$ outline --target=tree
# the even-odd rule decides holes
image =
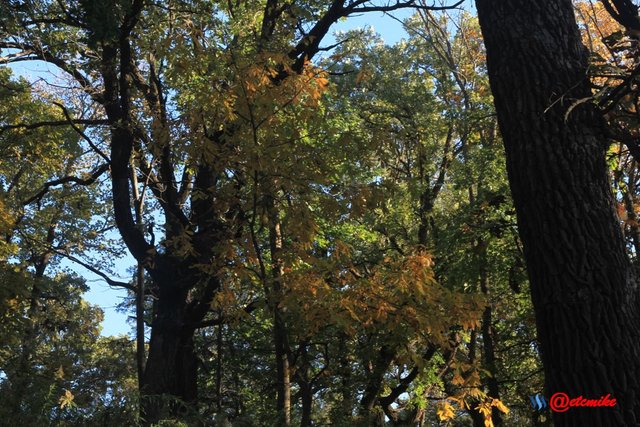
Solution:
[[[608,142],[606,128],[601,112],[590,100],[592,95],[587,73],[588,59],[576,25],[571,1],[505,1],[477,0],[477,8],[486,46],[489,75],[507,158],[507,167],[529,274],[548,393],[563,392],[571,396],[599,397],[610,393],[617,401],[617,407],[584,411],[573,410],[553,415],[557,426],[610,426],[637,425],[640,415],[637,377],[640,366],[638,342],[639,315],[634,273],[627,258],[619,220],[616,214],[605,157]],[[624,2],[614,1],[619,11]]]
[[[76,94],[109,129],[84,133],[87,144],[103,162],[92,174],[94,180],[109,171],[113,217],[124,244],[150,277],[149,293],[155,298],[149,348],[142,381],[144,415],[148,423],[159,420],[166,413],[177,414],[197,401],[197,359],[193,335],[210,312],[213,299],[221,289],[222,271],[234,260],[236,246],[250,240],[251,219],[259,218],[269,236],[267,268],[260,276],[270,286],[269,301],[273,313],[275,350],[278,361],[278,404],[287,425],[288,367],[285,330],[278,308],[281,286],[280,189],[268,162],[280,160],[263,151],[263,143],[271,137],[298,138],[295,134],[282,135],[265,130],[276,121],[282,131],[292,132],[283,118],[306,100],[315,98],[324,81],[309,61],[322,50],[321,42],[335,21],[360,12],[388,11],[419,6],[412,0],[378,4],[363,0],[283,2],[273,0],[242,2],[113,0],[101,3],[80,0],[64,2],[47,1],[30,4],[4,2],[0,47],[12,51],[1,63],[42,60],[59,68],[72,81],[65,92]],[[152,197],[154,210],[145,219],[134,215],[134,204],[140,204],[143,197]],[[161,404],[160,394],[178,399],[169,405]],[[66,107],[67,112],[78,115],[83,110]],[[78,176],[66,179],[78,183]],[[155,227],[155,218],[163,222]]]
[[[80,297],[88,288],[84,280],[65,271],[60,264],[62,256],[75,258],[92,250],[102,250],[104,255],[117,251],[117,245],[109,249],[102,245],[109,243],[103,233],[105,225],[100,191],[88,191],[84,185],[75,185],[59,173],[71,174],[90,165],[90,157],[83,156],[78,128],[71,127],[54,94],[45,94],[31,87],[25,80],[11,80],[10,70],[3,68],[0,72],[0,186],[2,240],[0,258],[0,315],[3,321],[0,330],[0,364],[3,373],[0,381],[1,417],[35,425],[91,420],[97,422],[108,417],[128,425],[135,417],[135,390],[130,380],[130,363],[117,361],[117,357],[130,358],[131,347],[127,338],[99,338],[102,311]],[[91,177],[84,177],[73,183],[91,182]]]
[[[3,280],[28,289],[37,286],[39,295],[28,294],[8,299],[1,315],[11,321],[0,330],[0,359],[3,377],[0,381],[0,396],[3,402],[0,414],[3,418],[19,420],[27,425],[46,425],[64,423],[83,424],[89,422],[97,424],[106,422],[130,425],[137,419],[136,390],[133,372],[133,347],[126,337],[99,337],[102,310],[81,299],[80,295],[88,288],[81,279],[62,274],[54,278],[20,274],[3,266],[1,274]]]
[[[460,370],[452,367],[464,363],[481,369],[471,369],[463,375],[479,373],[477,386],[496,399],[498,384],[511,411],[510,421],[522,426],[531,415],[524,403],[528,402],[529,390],[539,388],[540,378],[530,304],[520,261],[514,215],[509,197],[500,141],[492,108],[479,30],[476,19],[463,13],[456,17],[434,16],[424,12],[404,22],[410,36],[394,46],[385,46],[371,35],[359,33],[349,36],[359,41],[344,46],[333,55],[342,59],[332,71],[352,73],[334,79],[340,90],[340,109],[356,113],[362,118],[359,126],[374,143],[373,154],[357,163],[372,169],[378,176],[376,181],[385,201],[382,210],[368,209],[364,221],[384,237],[378,250],[388,253],[410,252],[417,243],[427,248],[433,256],[438,283],[459,293],[478,291],[485,294],[487,303],[479,331],[460,332],[453,360],[445,356],[446,363],[436,362],[448,348],[441,346],[431,361],[417,351],[416,364],[408,363],[401,381],[389,374],[382,382],[393,392],[364,400],[384,410],[389,421],[401,425],[409,420],[429,420],[431,407],[425,404],[442,390],[434,384],[433,369],[441,371],[442,387],[450,397],[464,397],[464,390],[478,390],[461,382]],[[477,408],[484,398],[468,395],[464,399],[476,425],[484,425],[485,417]],[[404,389],[408,397],[387,406],[390,397]],[[499,423],[498,410],[494,405],[493,422]],[[392,365],[405,356],[397,354]]]

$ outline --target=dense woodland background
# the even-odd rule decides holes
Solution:
[[[525,259],[506,172],[504,149],[491,91],[482,34],[474,11],[417,1],[133,0],[8,0],[0,3],[0,386],[0,424],[11,420],[25,426],[128,425],[339,426],[363,425],[550,426],[551,412],[532,409],[530,395],[547,394]],[[608,130],[602,147],[629,262],[635,265],[640,248],[638,146],[637,36],[618,2],[578,2],[573,4],[583,43],[589,50],[590,95],[565,102],[564,121],[584,104],[597,105]],[[74,263],[94,272],[128,296],[121,309],[132,317],[132,336],[101,336],[102,311],[82,298],[89,285],[66,266]],[[353,30],[330,37],[332,24],[357,14],[405,9],[414,11],[403,23],[408,37],[388,46],[370,29]],[[49,78],[30,81],[12,74],[9,64],[44,60],[54,70]],[[138,261],[129,281],[118,280],[117,261],[127,251]],[[536,95],[554,75],[552,66],[527,88]],[[510,107],[525,121],[529,98],[523,96]],[[540,9],[558,16],[551,1],[539,1]],[[573,238],[561,230],[552,237],[562,243]],[[545,98],[545,108],[551,109],[561,96]],[[562,191],[564,181],[550,181]]]

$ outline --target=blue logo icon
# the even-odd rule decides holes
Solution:
[[[548,405],[544,396],[540,394],[535,394],[537,395],[531,395],[530,398],[531,404],[534,410],[538,410],[539,411],[546,408]]]

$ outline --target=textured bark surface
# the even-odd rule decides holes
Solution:
[[[189,288],[175,276],[167,275],[163,282],[156,277],[154,281],[158,286],[159,298],[153,323],[142,387],[143,401],[143,417],[147,423],[157,422],[164,417],[178,415],[186,410],[197,401],[197,359],[194,349],[193,335],[195,330],[188,326],[189,315],[186,295]]]
[[[570,0],[476,0],[478,13],[486,45],[489,76],[505,146],[510,185],[518,216],[519,231],[524,244],[548,393],[563,392],[572,397],[583,396],[596,399],[609,393],[619,402],[615,408],[575,408],[563,413],[553,413],[556,426],[636,426],[640,420],[638,315],[635,287],[624,248],[621,230],[614,208],[605,158],[605,139],[602,131],[603,121],[590,102],[573,107],[576,100],[591,96],[586,76],[587,56],[581,43]]]

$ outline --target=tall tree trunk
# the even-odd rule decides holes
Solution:
[[[196,271],[187,267],[208,258],[202,244],[194,243],[194,247],[201,250],[199,259],[177,259],[168,254],[159,254],[153,243],[146,242],[141,219],[137,223],[132,212],[132,181],[131,160],[136,140],[132,125],[132,78],[135,66],[134,50],[131,45],[131,32],[135,26],[144,5],[143,0],[134,0],[123,21],[117,43],[104,43],[102,50],[101,68],[104,84],[104,107],[107,118],[113,125],[111,129],[110,157],[111,185],[114,219],[123,240],[132,255],[148,271],[157,293],[147,359],[142,380],[141,398],[141,413],[146,424],[154,423],[167,416],[174,416],[186,411],[197,402],[197,358],[194,351],[193,336],[196,324],[204,317],[216,286],[207,286],[199,305],[188,299],[189,291],[199,282]],[[165,211],[167,240],[179,233],[173,210],[167,207]],[[213,217],[196,202],[192,207],[194,216],[198,219]],[[167,184],[166,200],[175,201],[174,187]],[[204,228],[204,238],[214,235],[209,221]],[[168,176],[166,184],[174,183],[175,179]],[[206,169],[202,175],[210,177]],[[141,194],[135,200],[140,201]]]
[[[276,387],[277,391],[276,408],[280,425],[288,427],[291,423],[291,372],[289,361],[290,354],[287,333],[287,328],[280,304],[284,296],[282,287],[283,263],[282,257],[283,241],[280,220],[273,195],[269,195],[266,201],[270,224],[269,231],[269,237],[271,260],[272,283],[271,290],[271,301],[274,323],[273,330],[276,364]]]
[[[468,351],[470,365],[476,363],[477,357],[476,353],[478,344],[478,334],[475,329],[471,331],[469,346],[469,353]],[[482,413],[474,408],[473,407],[467,410],[472,420],[473,427],[480,427],[484,426],[485,419]]]
[[[136,268],[136,304],[135,308],[136,316],[136,360],[138,379],[138,387],[142,388],[146,360],[145,341],[144,303],[145,299],[145,280],[144,267],[139,263]]]
[[[156,314],[153,320],[147,360],[144,373],[142,393],[143,395],[142,410],[145,423],[154,423],[168,416],[180,415],[187,411],[197,400],[197,358],[194,350],[193,329],[188,323],[187,302],[187,292],[177,279],[168,275],[165,283],[158,283],[158,302]],[[157,282],[159,278],[153,278]]]
[[[518,218],[519,232],[524,244],[548,393],[564,392],[571,397],[583,396],[595,399],[610,393],[617,401],[616,407],[592,408],[575,408],[554,415],[555,426],[636,426],[640,415],[640,398],[637,379],[640,374],[640,347],[637,302],[619,223],[615,212],[605,160],[605,141],[602,118],[591,103],[574,104],[578,100],[591,96],[587,75],[587,54],[581,43],[570,0],[476,0],[478,13],[486,45],[489,76],[505,146],[509,180]]]
[[[484,379],[483,384],[487,390],[487,395],[492,398],[499,399],[500,397],[495,354],[495,335],[493,325],[493,313],[491,305],[488,303],[483,312],[481,325],[482,345],[482,367],[490,374]],[[478,252],[479,262],[479,276],[480,290],[489,302],[488,275],[486,260],[486,254],[487,244],[483,239],[479,239],[476,248]],[[483,427],[485,423],[484,415],[474,408],[470,412],[473,422],[474,427]],[[472,364],[476,358],[477,333],[473,330],[471,338],[469,357]],[[492,407],[492,421],[495,426],[503,425],[502,415],[496,407]]]
[[[337,337],[338,342],[337,361],[337,369],[338,377],[340,380],[339,390],[338,392],[341,397],[338,412],[341,420],[351,420],[353,417],[352,410],[355,405],[355,401],[351,378],[352,374],[352,369],[349,358],[350,352],[348,340],[350,339],[347,334],[339,330]]]
[[[274,330],[273,328],[276,361],[277,389],[277,394],[276,409],[278,413],[279,422],[284,426],[289,426],[291,422],[290,416],[291,412],[291,392],[290,369],[288,357],[286,334],[286,328],[284,324],[284,320],[280,309],[276,307],[274,311]]]
[[[308,382],[301,384],[301,388],[300,388],[302,408],[301,417],[300,427],[312,427],[312,417],[313,395],[312,384]]]
[[[216,411],[218,414],[222,413],[222,385],[223,363],[223,353],[224,349],[223,332],[223,325],[222,323],[217,326],[216,343],[216,387],[215,385],[216,393]],[[217,315],[222,316],[222,312]]]
[[[311,427],[312,425],[313,388],[313,384],[310,377],[310,363],[308,355],[308,348],[307,343],[301,343],[301,366],[297,371],[298,383],[300,390],[300,396],[302,409],[300,427]]]
[[[493,314],[491,305],[489,303],[485,308],[483,313],[481,326],[483,342],[483,365],[490,375],[486,378],[487,394],[492,398],[499,399],[500,397],[495,354],[495,332],[493,326]],[[486,243],[480,241],[479,245],[481,249],[480,278],[480,283],[481,291],[489,301],[488,278],[488,273],[486,263]],[[502,417],[501,413],[496,407],[492,407],[492,420],[495,426],[502,426]]]

